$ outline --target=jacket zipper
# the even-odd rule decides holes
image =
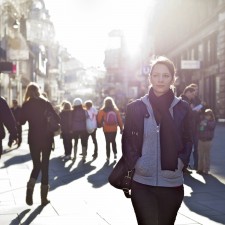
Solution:
[[[159,152],[159,129],[160,129],[158,124],[156,129],[157,135],[157,164],[156,173],[157,171],[156,178],[156,184],[158,187],[158,166]]]

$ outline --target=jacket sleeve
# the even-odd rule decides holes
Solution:
[[[181,136],[182,146],[182,150],[183,151],[179,152],[179,157],[182,161],[183,162],[185,167],[188,166],[189,161],[193,143],[192,138],[193,134],[191,133],[193,132],[192,125],[192,118],[193,120],[191,108],[190,109],[189,105],[186,105],[186,114],[184,118],[183,125],[183,127],[181,131]]]
[[[137,103],[133,102],[127,106],[126,114],[123,133],[122,136],[122,154],[129,169],[133,169],[138,158],[140,157],[143,139],[143,128],[142,124],[143,116],[139,112]]]
[[[0,98],[1,109],[0,110],[1,114],[0,116],[2,124],[6,127],[12,138],[15,139],[17,138],[17,135],[16,122],[11,110],[10,109],[6,101],[2,98]]]

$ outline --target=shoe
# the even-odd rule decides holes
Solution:
[[[70,155],[66,155],[65,158],[67,160],[71,159],[71,156]]]
[[[183,168],[183,173],[187,174],[191,174],[192,172],[186,168]]]
[[[92,156],[93,158],[97,158],[98,155],[97,154],[93,154]]]
[[[117,159],[117,155],[115,153],[114,155],[114,159]]]
[[[203,174],[203,171],[199,170],[197,170],[198,175],[199,174]]]
[[[8,142],[8,147],[11,148],[12,144],[11,142]]]

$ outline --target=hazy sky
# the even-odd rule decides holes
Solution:
[[[61,1],[51,0],[44,0],[46,7],[49,11],[53,23],[56,31],[56,38],[63,46],[67,48],[69,53],[87,65],[91,65],[95,66],[102,65],[104,57],[104,51],[107,46],[108,34],[112,29],[122,29],[127,37],[130,50],[134,52],[138,45],[142,32],[144,24],[146,21],[146,17],[148,6],[151,0],[65,0]]]

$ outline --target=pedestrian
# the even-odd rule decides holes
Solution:
[[[6,127],[9,133],[10,140],[16,144],[18,143],[17,136],[16,121],[6,101],[3,97],[0,97],[0,134],[0,159],[3,152],[2,140],[4,139],[6,134],[5,131],[4,126]]]
[[[196,171],[198,167],[198,130],[198,129],[200,121],[200,116],[202,112],[206,109],[206,103],[201,100],[199,96],[199,89],[197,84],[193,83],[188,86],[195,89],[195,96],[191,101],[191,105],[193,113],[193,122],[192,120],[193,126],[193,158],[194,164],[193,166]]]
[[[196,131],[195,130],[195,112],[193,111],[192,110],[193,107],[192,102],[195,98],[195,88],[190,86],[186,86],[181,95],[181,99],[187,102],[189,105],[191,109],[191,113],[192,121],[191,119],[192,132]],[[191,168],[188,162],[188,166],[183,168],[183,172],[187,174],[191,174],[192,172],[187,168]],[[190,163],[190,159],[192,151],[190,151],[189,156],[189,161]]]
[[[149,80],[151,85],[148,94],[132,102],[127,106],[125,124],[122,139],[122,148],[123,156],[128,166],[135,168],[131,190],[131,198],[137,221],[139,225],[171,225],[175,223],[176,217],[184,196],[183,182],[184,183],[182,168],[188,164],[188,154],[191,150],[192,144],[192,138],[190,122],[190,108],[188,103],[175,96],[172,87],[175,80],[175,68],[173,62],[167,58],[161,56],[152,62]]]
[[[116,143],[117,127],[119,126],[121,134],[123,131],[123,124],[120,112],[114,101],[112,97],[106,97],[103,102],[103,107],[99,110],[97,118],[98,122],[98,123],[103,125],[103,131],[105,136],[106,146],[106,160],[108,161],[110,157],[110,144],[112,144],[112,150],[114,154],[114,159],[118,158],[117,157],[117,147]]]
[[[16,121],[16,125],[18,137],[18,141],[17,148],[19,148],[21,144],[22,140],[22,127],[19,120],[20,120],[21,111],[21,107],[18,105],[18,101],[15,99],[13,99],[12,102],[12,107],[10,108],[13,114]],[[11,147],[13,142],[13,140],[11,136],[9,136],[8,146]]]
[[[54,141],[54,134],[47,131],[47,120],[45,114],[46,110],[50,111],[56,120],[60,123],[60,119],[54,110],[51,104],[45,97],[41,95],[39,87],[37,83],[32,82],[28,84],[25,92],[24,101],[22,107],[20,122],[23,126],[27,121],[29,125],[28,137],[28,141],[30,152],[31,157],[33,165],[33,168],[31,172],[30,178],[27,184],[26,198],[26,202],[29,206],[33,204],[33,192],[36,181],[41,170],[41,204],[45,205],[49,203],[47,196],[49,189],[48,173],[49,167],[49,161],[52,145]]]
[[[60,117],[61,132],[61,136],[63,140],[64,151],[65,153],[65,158],[66,160],[71,159],[72,145],[72,132],[71,128],[72,116],[72,106],[70,102],[68,101],[64,101],[62,105],[62,109],[59,115]]]
[[[88,119],[87,117],[86,123],[88,135],[88,137],[91,136],[94,146],[94,154],[92,156],[93,158],[97,158],[98,154],[98,145],[96,136],[97,126],[97,118],[96,118],[98,113],[97,109],[93,106],[93,102],[91,100],[87,100],[86,102],[85,100],[85,105],[88,115]]]
[[[201,116],[199,128],[199,132],[198,151],[198,168],[197,172],[201,174],[202,173],[208,174],[208,173],[210,169],[210,152],[212,144],[212,141],[214,136],[214,132],[216,124],[215,117],[213,111],[210,109],[206,109],[204,113]]]
[[[82,158],[83,162],[86,162],[87,150],[87,146],[88,134],[86,128],[86,120],[88,116],[86,111],[83,107],[83,102],[81,98],[75,98],[73,102],[72,119],[72,129],[74,141],[74,161],[76,158],[78,146],[78,142],[79,138],[81,140],[82,150]]]

